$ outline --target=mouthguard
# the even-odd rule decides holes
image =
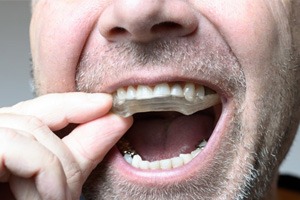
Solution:
[[[220,98],[218,94],[214,93],[215,94],[210,94],[206,95],[202,98],[196,98],[192,101],[185,100],[187,98],[173,96],[163,97],[157,97],[149,99],[140,99],[122,100],[118,99],[118,96],[114,96],[113,102],[113,106],[111,111],[116,114],[125,117],[129,117],[136,113],[148,112],[169,111],[176,111],[185,115],[190,115],[197,112],[208,108],[218,104],[221,102]]]

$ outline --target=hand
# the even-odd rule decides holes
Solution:
[[[110,95],[104,94],[65,93],[63,94],[49,94],[35,99],[20,103],[12,107],[0,109],[0,182],[9,183],[10,189],[16,199],[53,199],[58,200],[71,199],[78,200],[80,195],[82,186],[85,181],[91,172],[102,160],[106,154],[122,136],[132,124],[132,118],[122,118],[108,112],[112,105],[112,99]],[[67,135],[61,139],[59,135],[55,135],[54,132],[62,129],[71,124],[78,124],[78,126]],[[0,194],[1,197],[6,194]]]

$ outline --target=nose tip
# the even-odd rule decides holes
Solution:
[[[188,35],[192,33],[197,29],[198,23],[197,17],[194,11],[186,2],[179,0],[116,0],[103,11],[99,19],[99,30],[102,36],[111,41],[130,40],[138,42],[146,42],[157,39],[167,37],[179,37]]]

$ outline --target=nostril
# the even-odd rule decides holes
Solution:
[[[125,41],[127,40],[137,42],[148,42],[154,40],[167,38],[191,36],[198,29],[199,21],[198,17],[199,13],[194,11],[194,10],[187,1],[179,0],[166,1],[156,0],[117,0],[119,1],[114,1],[105,8],[99,17],[99,33],[110,42]]]
[[[151,32],[154,33],[158,33],[171,32],[179,30],[183,28],[183,26],[179,24],[174,22],[167,21],[165,22],[161,22],[163,23],[156,24],[151,28]]]
[[[121,27],[116,27],[112,28],[109,32],[109,34],[113,36],[116,35],[123,35],[127,33],[127,30]]]

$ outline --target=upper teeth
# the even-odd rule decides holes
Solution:
[[[183,88],[180,84],[175,84],[171,86],[170,85],[166,83],[162,83],[152,87],[145,85],[138,85],[136,89],[132,86],[127,87],[127,91],[123,88],[119,88],[115,96],[118,98],[118,104],[121,104],[125,102],[125,100],[130,100],[135,99],[139,100],[144,99],[148,99],[160,97],[166,97],[170,96],[179,97],[185,97],[185,99],[189,101],[193,101],[196,97],[203,99],[205,95],[205,87],[200,85],[196,86],[192,83],[186,83]]]
[[[152,87],[145,85],[138,85],[135,89],[133,86],[129,86],[127,89],[123,88],[119,88],[114,95],[113,112],[117,113],[125,117],[133,114],[137,112],[160,111],[177,111],[187,115],[210,107],[215,105],[219,103],[220,101],[219,95],[213,92],[207,88],[201,85],[196,85],[192,83],[187,83],[183,86],[179,84],[170,85],[166,83],[162,83]]]

